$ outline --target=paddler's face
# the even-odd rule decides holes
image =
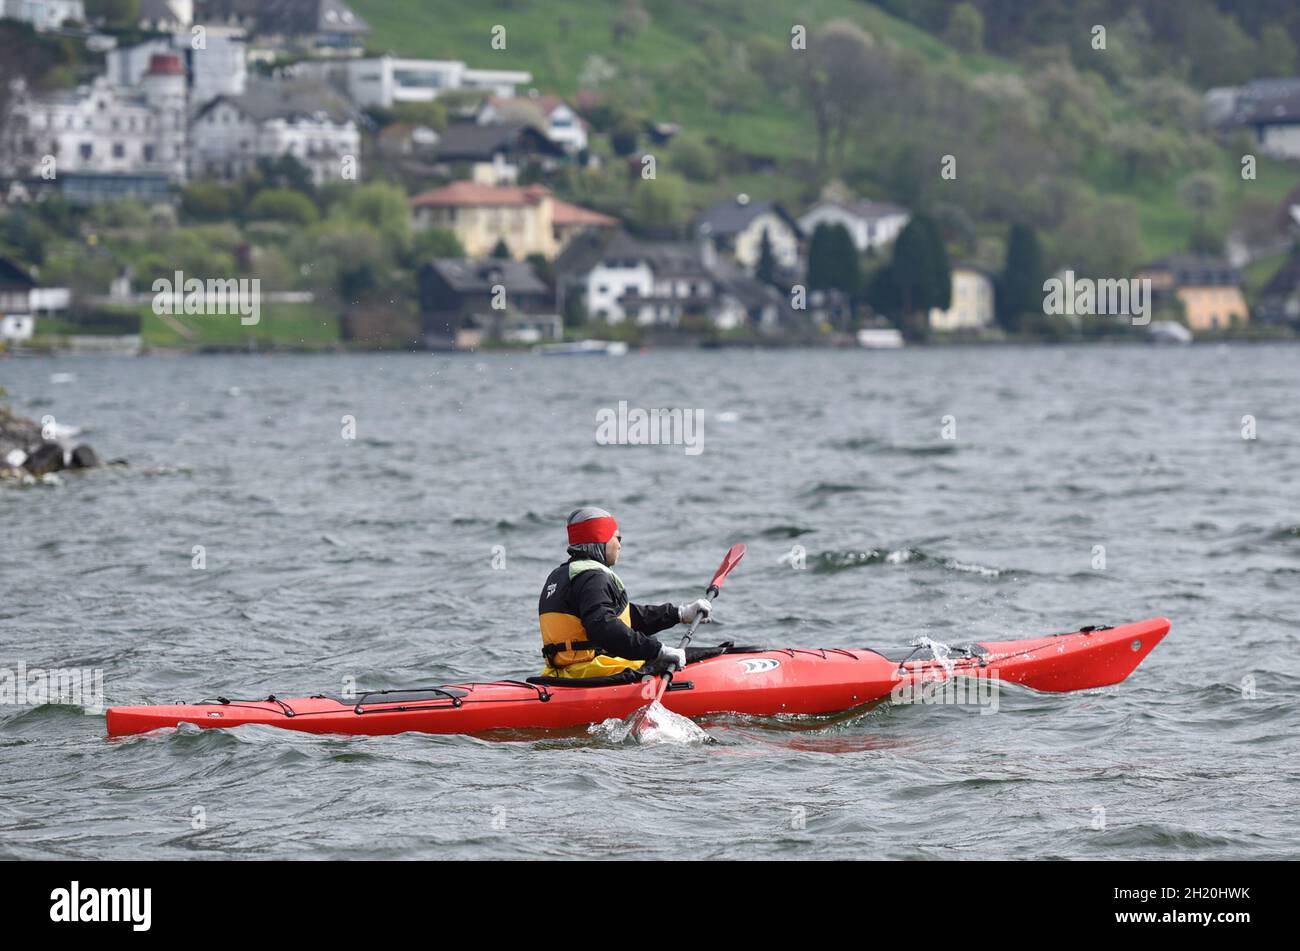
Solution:
[[[605,545],[606,560],[608,565],[612,566],[617,562],[621,549],[621,533],[616,533]]]

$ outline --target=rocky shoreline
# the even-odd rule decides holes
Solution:
[[[85,470],[99,467],[101,463],[95,450],[87,444],[68,445],[66,441],[47,437],[39,423],[13,413],[7,406],[0,404],[0,481],[34,484],[38,483],[57,484],[59,480],[57,473],[64,470]],[[110,464],[124,464],[123,460]]]

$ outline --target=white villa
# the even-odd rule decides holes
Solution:
[[[316,185],[342,180],[344,159],[350,158],[356,177],[360,178],[361,135],[352,109],[322,84],[302,80],[258,79],[250,82],[244,95],[221,95],[204,105],[195,116],[191,129],[191,173],[226,179],[241,177],[251,171],[260,159],[274,159],[288,154],[308,168]]]
[[[878,249],[893,242],[912,218],[907,210],[891,203],[862,200],[845,201],[823,200],[815,204],[798,219],[804,234],[811,235],[819,225],[844,225],[860,253]]]
[[[17,89],[4,139],[7,173],[41,178],[52,155],[55,173],[135,173],[164,175],[177,183],[186,180],[186,77],[178,57],[168,54],[155,54],[135,86],[119,86],[100,76],[91,85],[33,96],[21,84]]]
[[[311,61],[295,64],[294,75],[313,77],[328,82],[345,91],[354,104],[362,108],[376,106],[386,108],[405,102],[429,102],[448,90],[482,89],[494,96],[513,97],[517,86],[532,82],[532,74],[525,71],[469,68],[463,61],[407,59],[387,55],[382,57],[336,61]]]
[[[642,242],[620,233],[610,241],[586,278],[587,314],[613,324],[632,321],[640,325],[677,325],[685,312],[703,310],[713,303],[716,293],[714,282],[704,265],[700,247],[691,242]]]

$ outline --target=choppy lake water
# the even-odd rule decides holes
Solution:
[[[953,707],[887,706],[836,722],[706,721],[710,744],[633,745],[606,734],[506,740],[463,737],[322,738],[261,728],[104,739],[104,718],[69,706],[0,706],[0,857],[471,858],[555,856],[1165,858],[1296,857],[1300,775],[1300,583],[1300,347],[918,349],[901,352],[661,352],[618,359],[413,355],[0,360],[0,379],[15,410],[79,427],[103,458],[128,457],[133,467],[65,477],[61,486],[0,487],[0,668],[101,667],[109,704],[335,691],[346,676],[374,688],[534,674],[538,665],[537,590],[564,554],[564,515],[583,502],[612,508],[626,535],[620,571],[637,601],[695,598],[731,541],[750,545],[700,643],[726,638],[779,646],[865,646],[1030,636],[1168,614],[1174,631],[1126,683],[1069,696],[1005,691],[996,716]],[[596,411],[628,405],[702,409],[703,448],[598,445]],[[356,418],[356,439],[342,439],[343,416]],[[192,568],[194,545],[204,546],[206,569]]]

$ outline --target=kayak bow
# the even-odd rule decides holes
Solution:
[[[1162,617],[1110,628],[1085,628],[1076,632],[1023,640],[978,643],[951,649],[947,657],[936,657],[930,648],[870,649],[786,649],[720,654],[688,665],[669,686],[662,705],[688,718],[725,713],[758,715],[839,713],[890,697],[894,690],[957,677],[985,677],[1046,692],[1063,692],[1108,686],[1124,680],[1169,632],[1170,622]],[[625,718],[646,704],[643,683],[590,686],[577,679],[562,684],[552,679],[532,678],[528,681],[504,680],[363,693],[355,697],[319,694],[301,698],[252,701],[217,698],[188,705],[112,707],[106,713],[108,736],[119,737],[189,724],[206,729],[258,724],[317,734],[386,735],[402,733],[473,734],[499,730],[550,730],[579,728],[611,718]]]

